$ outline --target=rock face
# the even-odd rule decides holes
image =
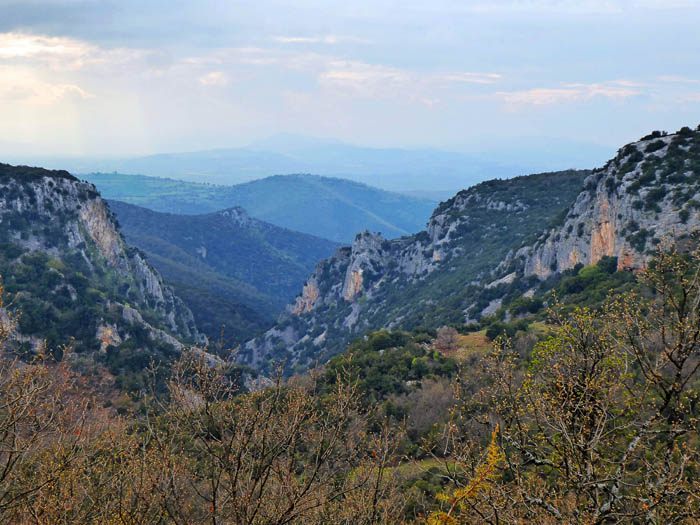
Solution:
[[[658,242],[682,239],[698,229],[700,202],[700,186],[698,182],[700,162],[700,133],[687,130],[668,135],[655,134],[625,147],[601,169],[595,171],[585,180],[586,190],[581,193],[567,213],[563,223],[543,234],[533,246],[523,248],[515,254],[524,260],[524,274],[544,279],[553,274],[581,264],[586,265],[596,263],[604,256],[617,256],[618,269],[640,269],[645,265]]]
[[[318,284],[311,280],[309,280],[304,286],[301,295],[297,298],[292,310],[292,314],[299,315],[311,311],[319,297],[319,293]]]
[[[246,344],[240,354],[240,360],[263,369],[272,360],[285,360],[288,364],[304,366],[344,350],[349,341],[370,329],[385,327],[411,328],[421,324],[440,326],[445,323],[443,316],[447,303],[456,323],[464,322],[465,315],[462,310],[470,306],[470,286],[478,285],[508,253],[521,245],[528,236],[536,233],[570,204],[578,193],[587,172],[564,172],[520,177],[506,181],[491,181],[463,191],[436,209],[422,233],[388,241],[379,234],[366,231],[357,234],[352,246],[339,248],[331,258],[321,261],[303,287],[302,292],[288,308],[274,328]]]
[[[502,181],[489,181],[459,193],[436,209],[423,233],[390,241],[370,232],[359,233],[352,246],[339,249],[332,258],[322,261],[308,280],[300,297],[272,330],[246,344],[240,359],[264,369],[271,360],[285,360],[293,365],[304,366],[343,351],[347,342],[371,329],[430,327],[474,322],[491,315],[517,297],[532,297],[541,281],[570,268],[598,262],[604,256],[617,257],[618,269],[642,269],[660,242],[685,239],[700,230],[700,130],[685,128],[674,134],[656,132],[620,149],[616,157],[592,172],[570,172],[535,175]]]
[[[180,341],[202,342],[191,312],[163,282],[159,274],[148,264],[140,253],[126,244],[108,207],[91,184],[81,182],[66,172],[0,165],[0,225],[2,239],[0,253],[6,278],[28,302],[30,308],[43,308],[49,323],[55,321],[57,330],[62,330],[63,310],[70,312],[90,304],[90,309],[85,312],[84,326],[94,326],[94,342],[82,341],[88,349],[94,344],[104,352],[109,346],[117,346],[131,337],[134,331],[147,332],[152,340],[181,347]],[[38,271],[45,271],[49,278],[40,273],[37,277],[41,283],[11,279],[28,268],[29,260]],[[37,266],[36,260],[45,263]]]

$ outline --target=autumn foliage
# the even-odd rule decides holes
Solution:
[[[368,404],[357,380],[349,380],[340,366],[334,381],[319,385],[317,372],[287,381],[278,378],[262,390],[238,392],[227,366],[211,366],[196,351],[186,352],[170,371],[166,395],[143,395],[143,412],[118,419],[78,392],[77,378],[63,363],[5,361],[0,369],[0,523],[238,524],[335,523],[356,524],[426,522],[433,525],[468,523],[696,523],[700,518],[700,438],[698,434],[700,346],[700,254],[661,250],[642,276],[643,292],[614,295],[598,310],[580,309],[564,316],[556,305],[551,309],[550,334],[531,346],[515,345],[500,337],[490,354],[462,372],[454,383],[454,404],[424,437],[420,454],[402,452],[405,422],[383,417]],[[407,485],[402,472],[428,464],[439,467],[440,491],[415,509],[416,487]],[[3,316],[0,337],[11,337],[12,317]]]

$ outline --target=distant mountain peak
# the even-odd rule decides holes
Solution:
[[[337,139],[331,138],[323,138],[291,133],[279,133],[266,138],[255,141],[248,145],[248,149],[259,151],[271,151],[281,153],[288,153],[321,147],[332,146],[342,146],[347,144]]]

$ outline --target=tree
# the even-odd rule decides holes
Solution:
[[[448,326],[444,326],[439,328],[437,333],[437,337],[435,341],[435,347],[442,352],[451,352],[457,349],[457,339],[458,333],[455,328]]]
[[[396,518],[387,509],[396,509],[398,499],[392,501],[393,481],[387,470],[396,445],[392,434],[386,426],[375,432],[368,432],[365,416],[359,411],[356,387],[338,379],[334,392],[319,399],[310,388],[294,384],[284,384],[279,378],[271,388],[237,396],[222,367],[212,367],[197,354],[189,353],[174,368],[170,384],[170,401],[160,417],[149,422],[148,433],[159,463],[164,466],[163,482],[154,487],[164,513],[175,523],[227,523],[248,524],[327,523],[352,509],[353,523],[390,523]]]
[[[491,523],[529,522],[544,523],[695,523],[700,517],[696,472],[700,465],[698,425],[698,371],[700,360],[700,253],[682,254],[674,250],[660,251],[639,280],[647,286],[646,294],[629,294],[611,299],[602,311],[577,310],[566,318],[553,312],[554,334],[536,346],[529,363],[522,363],[506,341],[498,341],[485,366],[484,382],[488,385],[474,396],[465,391],[472,387],[463,384],[461,403],[446,434],[446,445],[456,461],[449,474],[458,487],[468,487],[485,467],[494,463],[479,452],[487,447],[484,428],[501,428],[493,445],[501,451],[497,474],[490,474],[488,490],[474,492],[455,507],[452,496],[452,512],[440,516],[458,520]]]
[[[39,493],[52,487],[63,474],[71,468],[79,452],[82,430],[85,423],[86,403],[72,401],[66,395],[71,386],[71,375],[65,366],[50,367],[45,361],[39,360],[29,365],[0,356],[0,522],[12,522]],[[6,344],[16,328],[16,318],[6,304],[4,289],[0,280],[0,352],[4,353]]]

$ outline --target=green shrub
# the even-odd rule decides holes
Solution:
[[[658,212],[660,209],[657,203],[663,200],[666,195],[667,191],[665,187],[657,187],[648,191],[645,197],[645,201],[644,205],[645,209],[652,209]]]
[[[666,144],[663,140],[659,140],[648,144],[648,145],[645,150],[646,153],[651,153],[659,150],[666,146]]]
[[[640,139],[641,141],[655,139],[653,138],[658,138],[662,137],[662,132],[657,130],[656,130],[651,133],[645,136]]]
[[[608,256],[604,256],[597,262],[596,266],[604,272],[609,274],[613,274],[617,271],[618,261],[617,257]]]

